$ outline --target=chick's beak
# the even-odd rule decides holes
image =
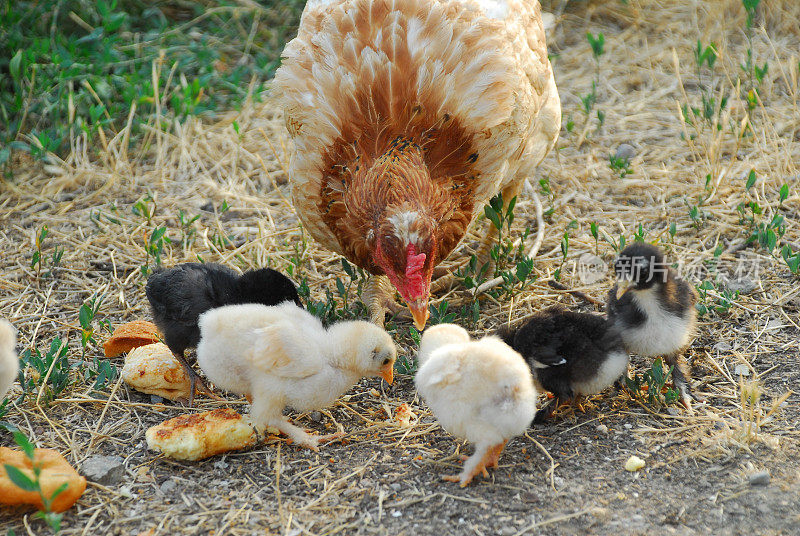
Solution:
[[[381,378],[383,378],[390,386],[393,382],[393,379],[394,361],[393,361],[381,367],[379,374]]]
[[[618,301],[621,297],[633,287],[633,281],[626,279],[621,279],[617,281],[616,299],[617,297]]]
[[[423,298],[419,298],[408,302],[408,306],[414,320],[415,327],[421,332],[425,328],[429,315],[427,299]]]

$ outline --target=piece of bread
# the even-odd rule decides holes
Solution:
[[[416,420],[416,416],[413,412],[410,407],[407,403],[403,403],[396,408],[395,414],[395,418],[398,424],[402,427],[407,427],[411,426],[412,419]]]
[[[61,485],[67,484],[66,489],[55,498],[51,505],[51,509],[56,512],[63,512],[70,508],[82,495],[86,487],[86,479],[77,473],[64,458],[61,454],[52,449],[34,449],[34,462],[42,468],[40,476],[40,486],[44,496],[50,498]],[[34,476],[32,462],[22,451],[0,446],[0,503],[10,505],[30,504],[43,511],[44,507],[39,492],[31,491],[25,491],[14,484],[10,479],[4,466],[10,465],[20,470],[33,481]]]
[[[257,435],[248,416],[243,416],[231,409],[218,409],[206,412],[179,416],[147,429],[146,438],[149,448],[161,452],[170,458],[193,461],[203,459],[224,452],[241,449],[254,445],[257,440]]]
[[[132,349],[125,358],[125,363],[121,372],[121,376],[126,383],[138,391],[150,394],[154,394],[172,400],[189,397],[190,389],[190,380],[182,365],[180,364],[166,345],[162,343],[153,343]]]
[[[142,320],[136,320],[116,327],[113,334],[104,344],[104,352],[106,357],[115,357],[127,352],[134,348],[154,343],[160,341],[160,336],[157,326],[151,322]]]

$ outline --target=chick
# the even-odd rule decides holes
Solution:
[[[335,324],[326,329],[316,317],[291,302],[269,307],[257,304],[232,305],[214,309],[201,315],[199,320],[201,339],[197,349],[198,363],[207,376],[219,387],[247,396],[251,403],[251,418],[259,430],[266,426],[276,427],[299,445],[318,450],[319,442],[333,439],[340,435],[313,436],[290,423],[281,413],[287,405],[302,412],[319,409],[331,404],[362,377],[381,377],[391,384],[393,380],[393,368],[397,350],[390,336],[380,328],[365,321],[348,321]]]
[[[507,329],[502,332],[502,338],[525,358],[539,387],[556,395],[554,403],[537,412],[534,423],[544,422],[560,404],[578,395],[589,395],[597,393],[609,386],[627,372],[629,356],[624,347],[618,331],[603,316],[568,311],[558,306],[553,306],[539,312],[521,327],[515,330]]]
[[[285,275],[268,268],[245,272],[241,276],[231,269],[215,263],[185,263],[166,270],[157,271],[147,279],[146,294],[151,306],[154,321],[164,335],[165,342],[186,370],[191,382],[189,405],[192,405],[198,377],[184,356],[185,349],[196,347],[200,338],[198,316],[206,311],[220,306],[248,303],[257,303],[265,305],[275,305],[285,301],[293,301],[297,306],[301,304],[295,285]],[[200,381],[201,388],[210,395],[210,390]]]
[[[4,399],[18,373],[19,361],[15,350],[16,338],[16,332],[12,325],[4,319],[0,319],[0,401]]]
[[[635,243],[624,249],[616,259],[614,267],[618,281],[608,294],[607,309],[608,318],[619,331],[627,351],[646,357],[663,356],[666,363],[673,367],[673,383],[687,409],[691,411],[691,401],[693,397],[688,381],[689,371],[682,354],[688,346],[695,331],[697,294],[691,285],[679,278],[674,270],[669,267],[661,250],[653,245],[642,243]]]
[[[452,324],[441,324],[428,328],[424,333],[420,344],[419,359],[420,365],[415,378],[416,388],[445,430],[476,445],[474,454],[465,461],[463,469],[459,475],[445,476],[442,478],[466,487],[479,472],[488,477],[487,467],[496,467],[500,456],[508,440],[525,432],[536,411],[536,393],[528,367],[522,357],[497,337],[491,336],[472,342],[466,331]]]

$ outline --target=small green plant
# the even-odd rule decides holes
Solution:
[[[186,214],[183,210],[179,210],[178,215],[178,221],[180,226],[181,236],[181,244],[184,249],[188,249],[194,242],[196,237],[196,231],[194,224],[200,217],[200,215],[190,216]]]
[[[432,304],[429,307],[430,313],[429,324],[433,325],[445,323],[452,323],[456,318],[456,312],[448,312],[448,304],[447,300],[442,300],[440,303],[438,308]]]
[[[625,382],[632,396],[657,408],[675,404],[679,398],[678,393],[673,389],[666,386],[667,379],[672,372],[672,366],[665,370],[661,357],[655,359],[650,369],[646,370],[643,374],[634,374],[634,378],[625,377]]]
[[[724,315],[728,313],[731,308],[738,299],[741,293],[738,290],[732,291],[726,288],[720,288],[712,281],[708,279],[696,286],[698,293],[699,299],[695,307],[699,315],[702,317],[713,312],[719,315]],[[709,291],[715,292],[716,296],[709,296]]]
[[[629,159],[621,156],[619,157],[612,153],[613,154],[609,154],[609,166],[613,172],[615,172],[621,178],[623,178],[629,174],[633,173]]]
[[[319,318],[327,325],[342,320],[351,320],[365,318],[369,315],[366,306],[361,299],[364,284],[366,277],[362,269],[354,267],[343,258],[341,258],[342,267],[349,279],[346,284],[341,278],[336,277],[334,283],[336,294],[332,292],[330,288],[325,287],[325,301],[318,301],[311,298],[307,277],[303,278],[298,288],[298,293],[305,302],[307,311]],[[356,301],[349,298],[355,284]]]
[[[595,37],[591,32],[587,32],[586,36],[591,48],[595,66],[595,76],[592,82],[592,90],[586,95],[580,97],[582,105],[582,110],[588,123],[590,114],[595,108],[597,101],[597,93],[600,82],[600,58],[604,53],[604,47],[605,39],[603,33],[598,33]],[[598,128],[603,125],[605,117],[605,113],[597,108],[596,113],[598,121]]]
[[[497,298],[501,295],[511,296],[523,290],[535,279],[532,260],[526,257],[524,253],[524,245],[529,233],[529,228],[524,230],[519,240],[519,244],[515,246],[510,237],[512,224],[514,220],[514,210],[517,198],[512,198],[505,209],[502,194],[498,193],[484,208],[484,214],[497,231],[497,241],[490,250],[489,255],[494,264],[493,278],[502,278],[502,284],[488,291]],[[490,265],[489,261],[478,267],[478,259],[474,254],[469,263],[455,273],[461,280],[465,288],[471,289],[479,286],[489,275]]]
[[[152,218],[154,217],[157,207],[156,202],[150,194],[147,194],[141,198],[133,205],[131,209],[134,214],[143,218],[146,220],[148,225],[152,225]]]
[[[44,225],[35,236],[35,249],[32,255],[31,264],[31,268],[36,268],[36,277],[39,278],[41,272],[43,260],[42,248],[43,246],[44,240],[48,234],[49,230],[47,225]]]
[[[792,274],[796,275],[800,275],[800,251],[794,253],[790,245],[786,244],[783,247],[781,251],[781,255],[784,261]]]
[[[542,195],[544,196],[548,203],[549,207],[543,211],[543,217],[547,218],[551,217],[555,210],[554,204],[555,198],[555,194],[551,186],[549,176],[545,176],[539,180],[539,184]]]
[[[45,400],[50,400],[64,390],[69,383],[70,364],[67,355],[68,350],[66,342],[57,337],[52,341],[48,350],[44,355],[37,349],[26,349],[20,355],[20,369],[18,378],[23,390],[23,395],[32,393],[41,386],[46,385],[47,389],[44,393]]]
[[[400,373],[408,375],[415,375],[419,366],[418,360],[413,356],[400,355],[396,361],[395,365],[395,369]],[[419,348],[421,337],[420,332],[413,326],[409,326],[409,335],[414,344],[414,348]]]
[[[748,83],[742,85],[743,94],[744,99],[747,103],[749,110],[753,110],[757,105],[759,94],[759,88],[765,77],[768,71],[769,65],[766,61],[760,67],[754,59],[753,50],[753,42],[756,13],[761,0],[741,0],[746,12],[746,24],[745,33],[747,40],[746,59],[740,66],[747,79]]]
[[[79,310],[79,321],[81,328],[81,336],[82,360],[86,360],[86,354],[89,344],[97,345],[93,323],[102,304],[105,295],[94,295],[82,305]],[[83,368],[83,375],[85,380],[94,379],[93,390],[101,390],[118,377],[117,369],[109,360],[100,360],[96,355],[92,361],[92,368]],[[108,321],[100,321],[99,324],[111,334],[112,330]]]
[[[25,435],[18,430],[11,430],[13,434],[14,440],[32,464],[33,479],[15,466],[4,464],[5,471],[13,485],[26,492],[32,492],[38,494],[45,509],[37,512],[34,517],[45,521],[55,534],[59,533],[61,526],[62,514],[52,512],[52,505],[55,500],[69,486],[66,482],[60,486],[48,497],[42,492],[41,479],[42,465],[35,460],[35,447]]]
[[[599,225],[595,222],[590,222],[590,232],[595,242],[595,254],[599,256]]]
[[[167,227],[164,225],[155,228],[145,242],[146,260],[145,264],[141,268],[142,275],[146,277],[152,272],[155,267],[159,267],[162,263],[162,257],[165,245],[170,244],[171,240],[166,235]]]
[[[566,227],[560,243],[560,247],[562,255],[561,262],[558,268],[554,272],[553,279],[560,282],[562,270],[569,253],[570,237],[570,230],[577,228],[578,224],[576,220],[571,220]]]

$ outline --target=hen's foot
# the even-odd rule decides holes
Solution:
[[[383,327],[386,313],[396,314],[404,309],[394,299],[394,288],[386,276],[373,276],[367,283],[362,295],[365,302],[370,312],[370,321],[378,326]]]

